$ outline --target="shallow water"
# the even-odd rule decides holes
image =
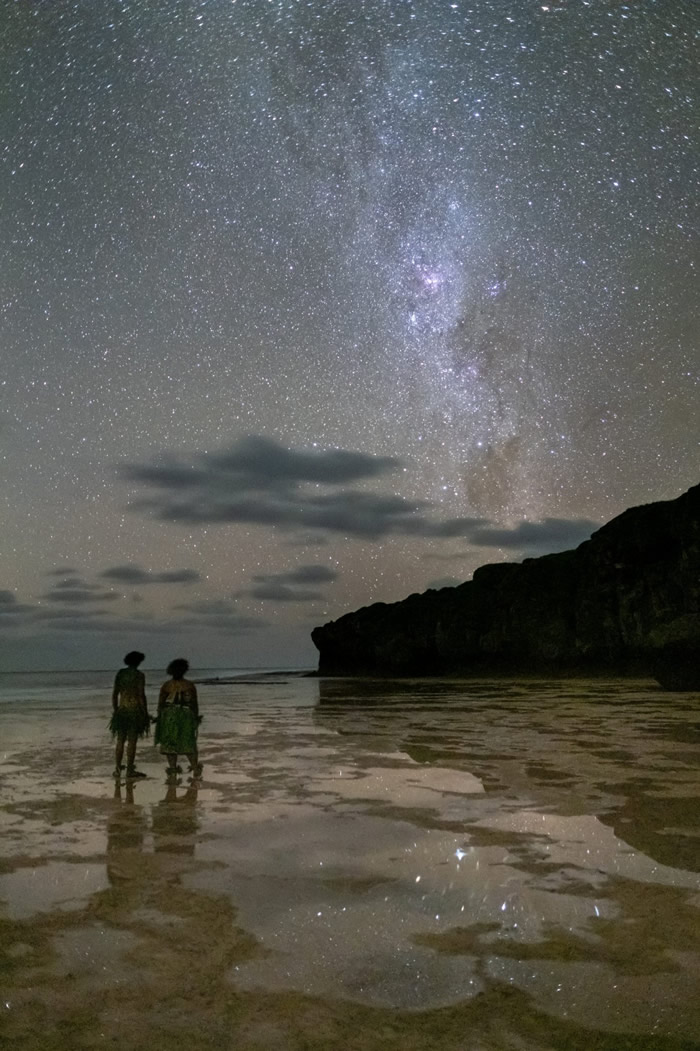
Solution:
[[[121,1047],[154,1049],[187,1038],[196,1048],[683,1048],[700,1047],[700,826],[700,697],[662,692],[647,682],[502,682],[321,680],[278,676],[226,685],[201,685],[203,781],[166,786],[161,760],[149,743],[140,745],[138,761],[148,780],[114,788],[107,724],[109,698],[98,679],[66,682],[50,698],[39,689],[0,705],[3,859],[0,869],[0,943],[5,958],[4,1029],[23,1047],[92,1047],[118,1040]]]

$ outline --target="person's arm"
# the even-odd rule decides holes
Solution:
[[[119,673],[116,674],[112,694],[112,704],[113,710],[116,710],[118,706],[119,695],[120,691],[119,682]]]
[[[196,717],[199,717],[198,698],[196,687],[191,683],[191,691],[190,706]]]
[[[147,700],[145,690],[145,675],[140,672],[140,677],[139,681],[140,685],[141,703],[143,708],[146,715],[148,715],[148,711]]]
[[[168,693],[167,682],[162,685],[159,693],[158,710],[159,715],[165,704]]]

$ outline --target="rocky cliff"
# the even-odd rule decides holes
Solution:
[[[488,564],[475,571],[473,579],[457,587],[426,591],[392,604],[378,603],[348,614],[311,632],[319,653],[319,673],[340,675],[553,674],[653,674],[668,688],[700,689],[700,484],[676,499],[632,508],[606,524],[577,549],[516,563]]]

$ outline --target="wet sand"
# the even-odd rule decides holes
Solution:
[[[141,745],[137,761],[147,780],[115,786],[105,712],[88,699],[62,710],[2,711],[0,914],[2,969],[1,1042],[28,1049],[110,1047],[153,1051],[179,1044],[198,1049],[580,1049],[700,1049],[700,697],[661,693],[651,682],[379,682],[276,677],[267,683],[201,685],[203,781],[165,784],[164,765],[150,744]]]

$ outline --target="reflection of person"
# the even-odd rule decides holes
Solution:
[[[116,738],[115,768],[114,777],[120,777],[125,742],[127,746],[126,778],[138,778],[147,776],[135,770],[135,756],[137,739],[149,732],[150,718],[148,712],[145,691],[145,675],[137,668],[144,659],[144,654],[137,651],[131,651],[124,658],[125,667],[118,672],[115,678],[112,696],[113,713],[109,725],[112,736]]]
[[[112,886],[118,886],[124,891],[135,892],[139,885],[139,878],[143,868],[142,854],[147,827],[143,807],[134,804],[134,781],[128,781],[124,788],[124,798],[120,782],[116,783],[114,797],[114,807],[109,817],[107,827],[106,866],[108,879]]]
[[[160,747],[160,752],[168,757],[167,775],[173,777],[178,773],[177,760],[178,754],[185,754],[189,761],[193,777],[198,778],[202,772],[202,765],[199,761],[197,750],[197,736],[199,720],[198,698],[195,685],[183,677],[189,668],[189,662],[182,658],[171,661],[166,671],[173,677],[161,687],[158,705],[158,715],[155,741]]]
[[[178,796],[176,781],[170,777],[165,797],[152,811],[153,848],[156,854],[161,852],[192,856],[195,852],[196,836],[198,825],[196,810],[199,783],[194,779],[182,795]]]

